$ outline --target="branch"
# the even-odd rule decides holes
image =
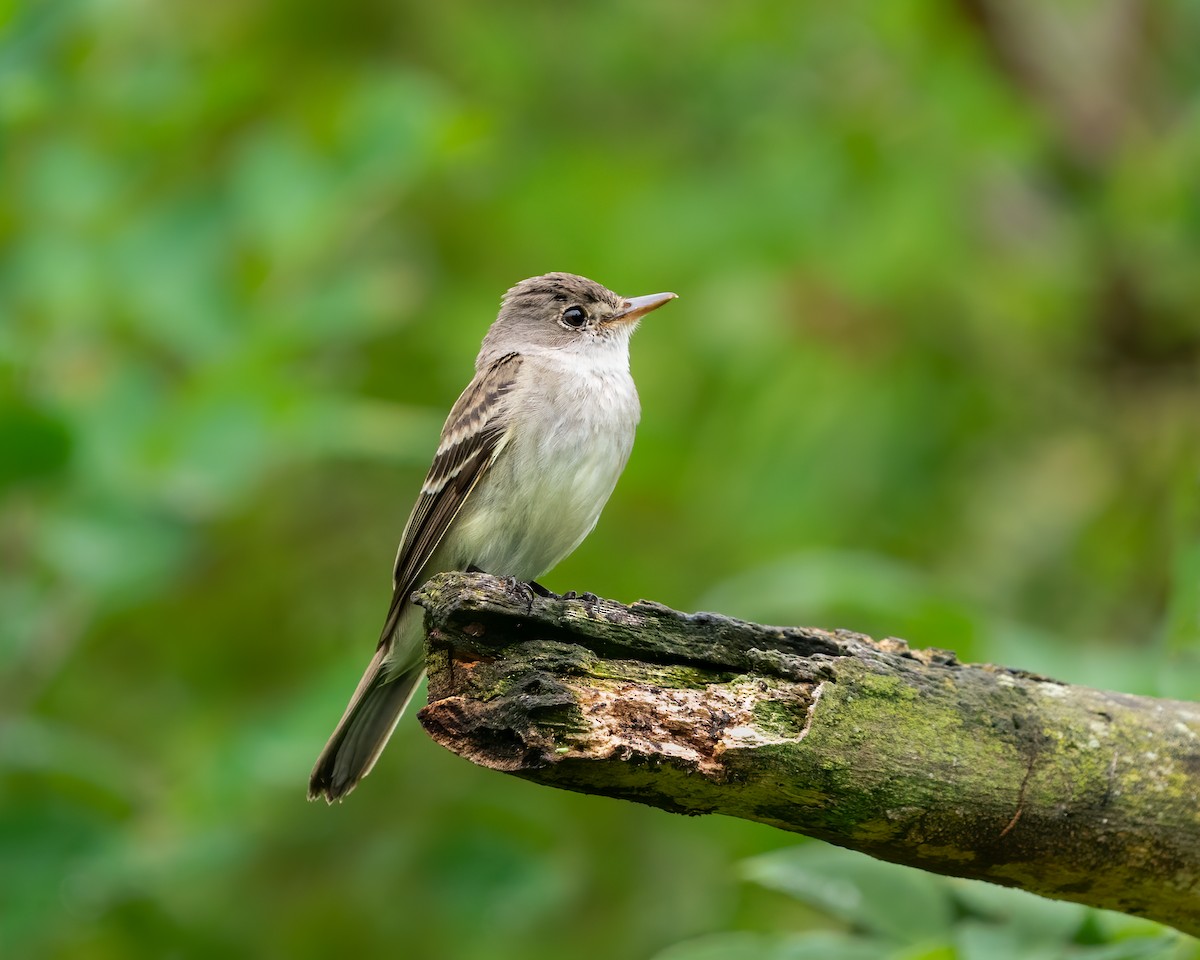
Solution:
[[[759,821],[932,872],[979,879],[1145,917],[1200,935],[1200,705],[1099,691],[992,665],[960,665],[952,654],[841,631],[761,626],[712,614],[683,614],[657,604],[535,596],[526,585],[483,575],[436,576],[414,598],[426,609],[431,699],[419,717],[434,741],[478,764],[564,789],[629,799],[685,814],[719,813]]]

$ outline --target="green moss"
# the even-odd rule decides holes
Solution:
[[[720,674],[681,664],[654,664],[630,660],[598,660],[590,664],[590,674],[599,679],[628,681],[646,685],[675,689],[687,689],[702,690],[716,683],[727,682],[733,674]]]
[[[856,680],[856,693],[888,700],[910,702],[917,699],[918,691],[901,677],[868,672],[863,672]]]
[[[755,724],[768,736],[775,739],[800,740],[808,719],[807,704],[799,703],[792,694],[788,699],[762,699],[755,704],[752,714]]]

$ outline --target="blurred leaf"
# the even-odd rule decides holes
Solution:
[[[1154,936],[1103,945],[1081,948],[1072,953],[1072,957],[1078,956],[1082,960],[1180,960],[1196,956],[1196,946],[1194,941],[1190,944],[1181,936]]]
[[[1008,935],[1014,936],[1026,943],[1042,943],[1055,945],[1070,941],[1079,931],[1089,910],[1081,905],[1064,901],[1050,900],[1019,890],[979,881],[947,880],[954,897],[971,915],[1002,925],[1008,930]]]
[[[896,956],[884,942],[830,933],[814,932],[803,935],[780,936],[746,933],[714,934],[677,944],[654,955],[653,960],[883,960]]]
[[[46,479],[64,471],[69,461],[72,448],[72,438],[68,422],[37,409],[17,403],[0,402],[0,490],[18,483]]]
[[[951,927],[954,911],[949,891],[941,880],[921,871],[873,859],[864,855],[819,843],[811,843],[762,855],[742,863],[742,874],[748,880],[781,891],[827,911],[847,923],[905,944],[944,937]]]
[[[47,521],[39,543],[39,557],[80,588],[115,597],[121,594],[139,593],[155,585],[170,582],[177,574],[186,557],[189,543],[184,530],[166,518],[126,507],[122,509],[88,509],[79,504]]]

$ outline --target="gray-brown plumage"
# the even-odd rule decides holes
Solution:
[[[555,273],[524,280],[509,290],[477,356],[475,377],[449,413],[434,460],[403,534],[394,565],[392,597],[376,652],[310,776],[309,798],[342,799],[373,767],[424,675],[421,613],[409,600],[413,591],[438,571],[472,569],[524,579],[537,578],[573,550],[592,529],[628,457],[640,409],[628,366],[628,341],[640,317],[676,296],[668,293],[628,300],[583,277]]]

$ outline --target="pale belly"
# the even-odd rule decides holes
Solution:
[[[475,568],[492,574],[528,580],[540,577],[575,549],[595,525],[629,457],[640,412],[636,394],[626,368],[600,373],[584,381],[574,380],[563,396],[548,396],[546,378],[539,378],[517,402],[556,412],[540,429],[517,431],[472,492],[419,578],[419,583],[442,571]],[[409,605],[399,618],[388,659],[392,671],[409,668],[423,656],[423,625],[418,609]]]
[[[548,408],[561,411],[531,437],[528,431],[516,433],[470,497],[447,543],[444,558],[460,569],[469,564],[487,572],[527,579],[538,578],[574,550],[594,527],[626,463],[632,447],[639,410],[635,392],[614,390],[612,383],[599,380]]]

